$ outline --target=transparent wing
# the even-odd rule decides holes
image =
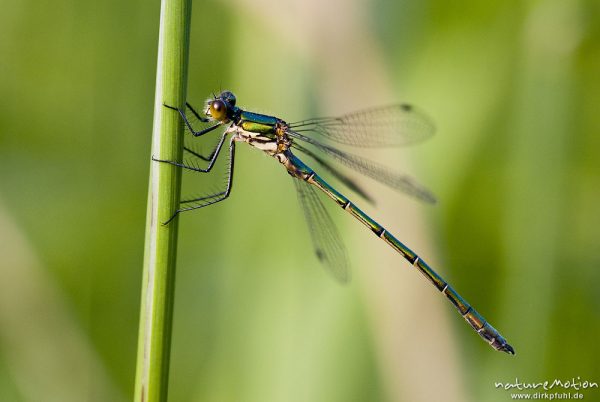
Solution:
[[[293,131],[289,130],[286,132],[293,138],[313,144],[316,148],[329,155],[340,163],[390,187],[403,192],[417,199],[430,203],[436,203],[435,196],[427,189],[419,184],[409,176],[390,171],[384,166],[362,157],[345,152],[320,142],[314,139]]]
[[[345,247],[340,238],[339,233],[334,223],[329,214],[320,200],[316,190],[309,184],[302,180],[296,179],[294,181],[297,192],[299,201],[304,213],[309,229],[314,249],[317,257],[330,273],[340,282],[345,283],[350,280],[349,262]]]
[[[371,204],[375,203],[374,199],[360,186],[351,178],[347,175],[343,173],[333,166],[328,162],[310,150],[302,146],[296,142],[293,144],[293,148],[298,150],[313,159],[334,177],[349,188]]]
[[[338,117],[314,118],[290,124],[290,128],[297,132],[314,132],[332,141],[352,146],[369,147],[402,146],[416,143],[431,137],[435,131],[435,127],[431,119],[423,112],[411,105],[405,104],[398,104],[382,107],[369,109],[343,115]]]

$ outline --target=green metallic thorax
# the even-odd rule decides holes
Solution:
[[[275,117],[251,112],[245,111],[240,111],[238,120],[236,124],[246,131],[257,133],[264,134],[274,133],[276,124],[281,120]]]

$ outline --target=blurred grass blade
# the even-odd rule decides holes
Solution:
[[[134,401],[165,402],[167,398],[168,376],[174,289],[178,220],[176,219],[166,226],[162,225],[179,206],[181,175],[180,170],[171,165],[151,162],[147,217],[146,237],[139,330],[137,366]],[[180,106],[184,104],[187,76],[191,0],[163,0],[161,6],[153,132],[152,137],[152,154],[160,159],[180,160],[182,151],[182,127],[177,113],[164,107],[163,103]]]

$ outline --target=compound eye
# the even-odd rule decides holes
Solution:
[[[227,112],[227,108],[225,104],[222,100],[218,99],[210,103],[209,110],[211,118],[212,117],[217,120],[223,120],[226,118]]]

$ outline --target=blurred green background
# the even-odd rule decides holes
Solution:
[[[578,378],[600,382],[600,286],[600,2],[554,0],[489,2],[316,0],[196,1],[193,6],[188,100],[199,106],[209,94],[226,88],[236,92],[240,106],[276,115],[290,121],[400,101],[415,103],[432,115],[438,129],[435,138],[412,148],[384,150],[379,157],[417,178],[435,192],[439,201],[435,207],[425,206],[363,178],[359,181],[379,196],[377,206],[358,204],[426,259],[509,340],[518,353],[513,357],[494,351],[477,337],[439,294],[399,256],[339,210],[333,209],[353,262],[353,282],[342,287],[318,266],[289,176],[276,162],[245,146],[239,146],[234,192],[226,203],[181,216],[170,387],[171,401],[510,401],[510,392],[494,388],[494,382],[531,381]],[[159,2],[94,1],[2,2],[0,24],[0,401],[128,401],[133,394],[159,13]],[[214,177],[184,177],[184,193],[198,193],[215,184]],[[583,391],[586,401],[600,400],[600,390]]]

